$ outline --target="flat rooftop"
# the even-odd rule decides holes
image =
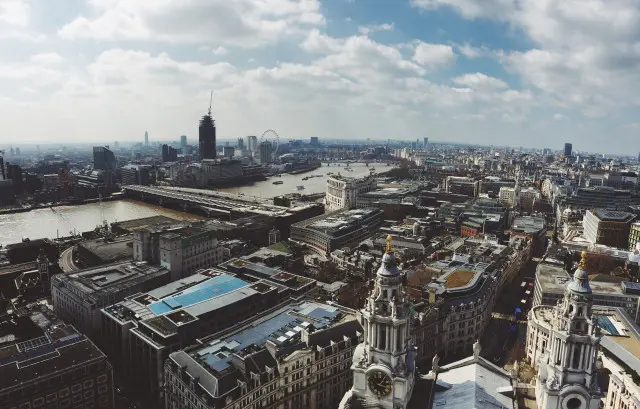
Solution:
[[[617,211],[604,209],[595,209],[593,212],[595,216],[599,218],[602,221],[625,222],[629,222],[636,216],[631,213],[621,211]]]
[[[114,223],[112,226],[115,227],[132,232],[139,229],[146,228],[157,225],[162,224],[168,225],[173,224],[179,223],[179,220],[171,218],[166,216],[159,215],[149,217],[136,219]]]
[[[304,302],[299,305],[287,306],[263,318],[236,332],[217,339],[207,340],[205,346],[191,351],[192,356],[203,363],[210,372],[220,373],[231,367],[231,355],[236,354],[241,357],[251,354],[264,347],[266,342],[272,342],[277,348],[295,345],[301,341],[301,333],[303,329],[309,332],[327,328],[345,320],[354,319],[351,315],[347,316],[338,308],[324,304],[313,302]]]
[[[512,230],[518,231],[522,231],[526,233],[535,233],[540,231],[544,229],[545,225],[545,221],[543,217],[529,216],[520,216],[515,218],[512,224]]]
[[[536,280],[540,283],[543,292],[548,292],[558,294],[563,293],[567,284],[572,280],[571,276],[565,271],[562,265],[541,262],[538,266],[536,273]],[[607,282],[590,279],[589,283],[594,296],[601,295],[611,295],[637,298],[639,295],[627,293],[624,292],[620,282]]]
[[[151,266],[144,262],[125,262],[100,267],[87,269],[67,275],[58,275],[54,276],[53,280],[63,282],[69,285],[73,285],[82,292],[87,294],[108,292],[120,289],[124,286],[131,286],[162,275],[169,274],[169,271],[163,267]]]
[[[88,240],[77,245],[92,253],[104,262],[115,262],[124,259],[133,258],[133,247],[132,243],[133,239],[133,235],[127,235],[125,236],[119,237],[111,241],[108,241],[103,238],[94,240]]]
[[[377,209],[371,209],[363,208],[333,213],[322,218],[314,221],[306,226],[307,228],[329,234],[338,234],[342,231],[347,232],[359,225],[365,220],[370,217],[373,217],[377,214],[382,215],[381,211]]]
[[[37,381],[41,378],[45,378],[57,372],[65,371],[82,363],[105,358],[104,354],[89,340],[83,335],[77,332],[75,328],[60,321],[53,313],[50,306],[46,304],[32,304],[21,309],[20,313],[14,313],[3,318],[7,321],[0,321],[0,327],[5,332],[0,341],[0,390],[4,391],[10,388],[19,387],[24,383]]]

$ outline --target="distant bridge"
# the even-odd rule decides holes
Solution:
[[[127,197],[162,206],[175,208],[185,211],[194,211],[209,216],[216,216],[224,218],[236,218],[251,215],[284,216],[288,214],[288,208],[274,205],[270,200],[247,195],[241,195],[223,192],[196,189],[167,187],[157,187],[137,185],[127,185],[122,188]]]

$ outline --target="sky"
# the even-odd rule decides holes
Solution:
[[[572,142],[575,150],[628,154],[640,151],[640,0],[60,0],[0,0],[0,145],[21,143],[142,141],[146,129],[151,140],[174,140],[184,133],[192,143],[197,137],[198,119],[206,113],[213,90],[212,110],[220,139],[262,134],[265,129],[275,129],[283,140],[316,136],[321,138],[414,140],[425,137],[439,141],[561,149],[564,142]]]

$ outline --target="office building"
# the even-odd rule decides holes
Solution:
[[[506,187],[504,186],[499,188],[499,195],[498,195],[500,203],[509,208],[512,208],[516,206],[518,202],[518,197],[517,193],[516,188],[512,187]]]
[[[631,224],[630,229],[628,246],[629,250],[633,250],[637,249],[640,250],[640,222],[635,222]]]
[[[241,327],[204,338],[196,346],[171,354],[164,367],[166,383],[166,408],[171,409],[210,409],[223,407],[248,409],[269,408],[335,409],[343,395],[352,384],[351,362],[354,351],[360,340],[361,327],[352,311],[311,301],[303,301],[282,307],[272,312],[259,316]]]
[[[149,145],[149,140],[148,131],[145,131],[144,137],[144,141],[145,147],[148,147]]]
[[[223,149],[223,157],[230,159],[233,158],[235,150],[235,148],[231,146],[224,146]]]
[[[594,297],[586,269],[586,252],[584,252],[581,264],[562,291],[562,302],[553,307],[541,306],[534,307],[529,314],[526,345],[528,358],[537,370],[535,391],[537,407],[544,409],[570,408],[600,409],[602,393],[598,380],[597,358],[602,336],[601,331],[597,328],[602,322],[593,315]]]
[[[149,266],[145,263],[135,262],[126,262],[111,265],[83,270],[69,274],[56,274],[51,279],[51,289],[53,306],[56,313],[59,317],[72,324],[81,332],[88,335],[97,342],[100,337],[101,316],[100,309],[124,299],[126,296],[160,286],[170,281],[170,272],[165,268]]]
[[[564,156],[569,157],[573,156],[572,155],[572,144],[570,143],[565,143],[564,146]]]
[[[247,136],[247,147],[250,156],[256,156],[256,155],[258,148],[258,140],[256,136],[250,135],[252,136]]]
[[[465,195],[471,197],[478,197],[480,189],[480,182],[481,181],[466,177],[448,176],[445,180],[445,191],[448,193],[460,194]]]
[[[115,172],[117,168],[117,162],[115,156],[111,150],[106,147],[101,146],[93,147],[93,156],[94,170],[101,170]]]
[[[152,185],[155,181],[155,173],[153,168],[149,165],[140,165],[128,164],[121,168],[122,184],[125,185]]]
[[[261,164],[267,164],[272,162],[273,158],[273,146],[271,142],[269,141],[262,141],[259,146],[259,159]]]
[[[626,281],[617,281],[613,282],[605,280],[597,280],[591,279],[590,286],[592,290],[593,304],[597,306],[615,307],[624,310],[636,323],[640,323],[640,292],[633,283]],[[532,306],[545,305],[555,305],[562,299],[566,285],[571,281],[571,277],[565,270],[563,265],[552,261],[543,261],[538,266],[536,271],[533,302]]]
[[[178,152],[177,149],[176,149],[172,147],[167,144],[163,144],[161,150],[162,148],[162,161],[165,162],[169,162],[176,161]]]
[[[375,178],[371,176],[360,178],[347,177],[339,175],[332,175],[327,178],[326,185],[325,206],[330,210],[350,209],[358,207],[358,196],[375,190],[377,186]]]
[[[315,146],[319,146],[319,138],[317,137],[310,137],[310,145]]]
[[[74,408],[117,409],[114,405],[114,386],[112,369],[104,354],[85,336],[80,333],[73,327],[64,323],[53,314],[47,304],[36,303],[22,307],[0,319],[0,405],[3,409]]]
[[[297,242],[308,246],[310,250],[325,256],[337,249],[356,246],[362,241],[373,235],[381,224],[383,212],[379,209],[367,208],[345,210],[323,215],[299,222],[292,225],[290,239]]]
[[[219,270],[208,269],[150,291],[135,294],[118,303],[102,309],[102,327],[105,350],[116,371],[133,393],[160,403],[164,397],[163,365],[170,353],[194,344],[198,338],[227,329],[245,321],[252,321],[257,314],[268,311],[289,297],[286,288],[261,280],[249,282]]]
[[[423,147],[426,148],[427,148],[428,144],[428,139],[429,138],[425,137],[423,139]]]
[[[583,221],[584,236],[586,240],[593,244],[598,244],[618,248],[628,248],[631,222],[635,219],[635,215],[627,212],[607,210],[605,209],[593,209],[586,212]]]
[[[200,269],[217,265],[223,261],[223,248],[218,243],[215,230],[209,230],[195,226],[186,226],[181,223],[171,226],[161,225],[137,229],[133,235],[133,258],[137,261],[145,261],[154,265],[160,265],[171,272],[171,281],[184,277]]]
[[[557,218],[561,220],[563,211],[569,208],[573,211],[578,211],[584,214],[588,210],[595,208],[623,211],[627,211],[628,206],[640,204],[640,195],[636,195],[630,190],[623,190],[605,186],[596,186],[592,187],[577,188],[574,194],[565,196],[563,195],[555,197],[554,200],[556,207]]]
[[[199,125],[199,145],[200,159],[216,159],[217,155],[216,146],[216,131],[215,120],[212,118],[211,109],[209,109],[208,113],[201,118]]]
[[[180,140],[180,146],[183,151],[187,145],[187,136],[185,135],[181,135]]]

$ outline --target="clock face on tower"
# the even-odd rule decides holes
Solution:
[[[391,391],[391,378],[385,373],[379,370],[373,370],[368,376],[368,385],[373,394],[380,398],[388,395]]]

